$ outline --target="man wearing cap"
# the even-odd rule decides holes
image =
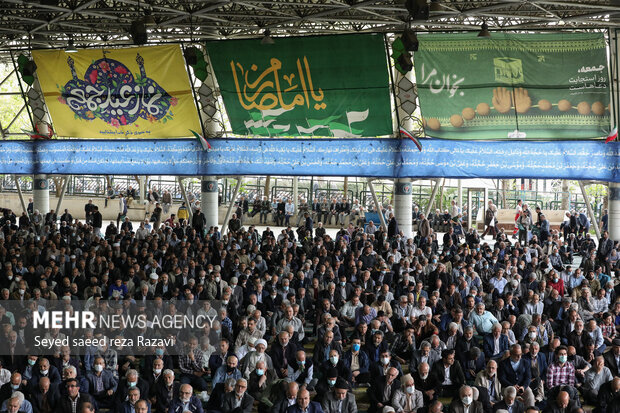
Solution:
[[[264,362],[267,370],[273,370],[273,363],[271,358],[265,351],[267,347],[267,341],[264,339],[256,339],[253,337],[251,337],[247,340],[254,341],[254,346],[255,350],[248,353],[246,357],[241,358],[242,362],[240,369],[244,377],[248,378],[250,374],[255,369],[257,362]],[[242,357],[237,351],[237,356]]]
[[[334,367],[330,367],[322,373],[320,378],[315,387],[316,395],[314,401],[322,403],[328,393],[332,392],[337,381],[340,376],[342,378],[348,375],[345,371],[343,376],[341,373],[340,375],[338,369]]]
[[[350,393],[348,384],[343,378],[338,378],[332,391],[328,392],[322,403],[322,408],[325,413],[357,413],[358,410],[354,394]]]

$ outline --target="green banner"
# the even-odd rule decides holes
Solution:
[[[419,51],[414,53],[414,61],[417,85],[426,134],[433,137],[452,139],[577,139],[600,138],[607,135],[610,129],[610,92],[605,38],[601,33],[577,33],[515,34],[493,33],[491,38],[478,37],[474,34],[432,34],[419,36]]]
[[[208,42],[207,47],[232,128],[233,133],[241,135],[276,136],[305,136],[354,138],[359,137],[373,137],[393,134],[392,127],[388,69],[383,36],[378,34],[275,38],[273,44],[261,44],[261,39]]]

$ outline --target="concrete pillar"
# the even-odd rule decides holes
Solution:
[[[412,214],[413,210],[412,203],[412,185],[410,179],[404,179],[396,179],[394,183],[394,214],[400,229],[406,237],[410,238],[413,236],[412,231]]]
[[[292,181],[293,191],[293,205],[294,203],[296,213],[298,212],[299,202],[298,180],[298,177],[293,177]]]
[[[35,210],[39,210],[40,214],[44,215],[49,212],[49,182],[46,175],[42,174],[34,175],[33,182],[33,207]]]
[[[140,176],[139,179],[139,194],[140,202],[143,206],[146,202],[146,198],[147,190],[146,185],[147,177],[145,176]]]
[[[206,220],[206,228],[213,226],[218,226],[218,184],[217,177],[213,176],[203,176],[201,182],[201,210],[205,216]]]
[[[609,190],[608,219],[609,217],[608,225],[609,235],[612,240],[620,240],[620,183],[613,183],[609,182]],[[597,223],[593,222],[593,225],[597,225]]]

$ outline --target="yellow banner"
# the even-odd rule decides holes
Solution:
[[[36,72],[51,116],[55,132],[60,136],[69,137],[115,139],[191,137],[190,129],[200,130],[200,125],[183,56],[179,45],[165,45],[163,46],[137,47],[118,49],[85,49],[75,53],[67,53],[62,50],[40,50],[31,52],[38,68]]]

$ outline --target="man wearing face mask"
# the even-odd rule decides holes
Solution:
[[[14,391],[20,391],[25,394],[29,394],[26,385],[22,383],[22,376],[19,372],[14,372],[11,377],[9,382],[0,387],[0,401],[8,399]]]
[[[152,370],[146,377],[147,382],[149,386],[150,394],[147,396],[150,398],[155,396],[156,388],[157,384],[163,380],[163,374],[164,364],[162,359],[156,358],[152,364]],[[143,398],[146,398],[146,395],[143,395]]]
[[[322,375],[321,379],[319,379],[315,388],[317,394],[313,400],[319,403],[322,403],[325,397],[329,392],[333,391],[336,382],[340,376],[338,370],[335,368],[328,368]],[[347,374],[348,375],[345,370],[345,378]]]
[[[351,348],[345,353],[343,357],[345,365],[350,372],[349,382],[359,383],[369,383],[371,378],[370,376],[369,369],[370,361],[368,356],[365,352],[361,350],[361,342],[359,338],[354,338],[352,341]]]
[[[559,346],[555,351],[555,357],[556,361],[549,366],[547,370],[547,376],[546,385],[549,390],[553,392],[555,388],[559,389],[559,386],[570,386],[574,390],[574,394],[576,394],[576,390],[574,389],[576,380],[575,375],[576,372],[573,363],[568,361],[568,349],[564,346]]]
[[[296,361],[295,365],[291,364],[288,365],[287,378],[288,381],[296,381],[300,386],[304,386],[310,390],[314,389],[317,380],[314,376],[314,367],[311,359],[307,359],[306,356],[305,351],[299,350],[296,355]]]
[[[339,377],[332,390],[325,397],[322,403],[322,408],[325,413],[357,413],[358,411],[354,393],[349,392],[350,389],[348,383],[343,379]]]
[[[469,386],[462,386],[459,391],[459,399],[453,401],[450,405],[448,409],[448,413],[483,413],[483,408],[482,403],[478,401],[473,399],[473,389]]]
[[[380,377],[385,376],[390,368],[395,367],[399,372],[399,377],[403,374],[402,369],[400,363],[396,360],[392,358],[392,354],[389,350],[385,350],[380,353],[379,361],[375,363],[371,363],[370,373],[373,380],[376,380]]]
[[[137,371],[133,369],[129,369],[126,374],[124,378],[121,379],[119,384],[115,393],[115,405],[118,406],[122,404],[127,398],[129,390],[135,387],[138,387],[140,391],[140,394],[145,395],[144,397],[148,397],[149,391],[149,387],[147,381],[140,377]]]
[[[238,379],[242,377],[240,370],[237,368],[238,364],[238,360],[236,356],[232,355],[227,358],[226,363],[219,367],[215,373],[214,378],[212,384],[214,388],[219,383],[223,383],[227,380],[231,378]]]
[[[273,402],[270,401],[268,397],[271,384],[276,380],[276,376],[274,370],[268,368],[266,363],[262,360],[257,362],[253,371],[249,375],[247,392],[256,400],[259,400],[264,406],[264,408],[271,406]],[[266,400],[269,404],[264,405]]]
[[[103,357],[97,357],[94,362],[93,369],[87,377],[89,385],[89,392],[97,402],[99,407],[104,408],[112,408],[112,399],[111,397],[116,391],[118,383],[111,371],[105,368],[105,363]]]
[[[179,396],[172,401],[168,410],[169,413],[204,413],[201,402],[198,397],[193,395],[193,389],[191,385],[187,384],[182,384],[179,391]]]
[[[396,413],[414,413],[424,405],[422,392],[416,389],[413,377],[409,373],[408,375],[403,376],[401,382],[401,388],[396,390],[392,397],[392,401],[391,405],[393,406]]]
[[[335,349],[329,350],[329,355],[328,359],[323,362],[320,367],[321,375],[324,378],[333,368],[336,372],[336,376],[343,377],[347,377],[348,373],[347,369],[341,356],[339,351]]]
[[[39,380],[43,377],[49,377],[51,384],[55,386],[61,382],[60,374],[55,366],[51,366],[47,358],[39,358],[37,364],[33,370],[32,378],[29,383],[33,386],[37,386]]]

